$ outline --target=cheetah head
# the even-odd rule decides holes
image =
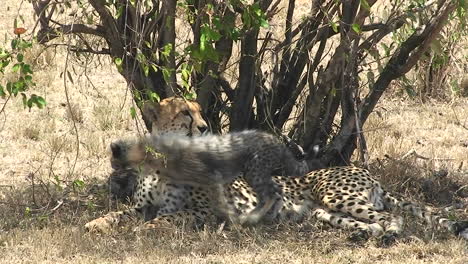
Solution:
[[[148,148],[145,140],[117,140],[119,141],[112,142],[110,146],[111,152],[111,165],[114,170],[123,170],[133,168],[140,168],[144,165],[151,165],[144,168],[164,168],[164,159],[152,150]]]
[[[201,114],[201,107],[197,102],[178,97],[169,97],[157,103],[149,102],[145,103],[143,107],[143,112],[150,124],[151,132],[152,134],[159,133],[165,133],[169,132],[174,133],[178,133],[190,136],[195,135],[200,135],[208,130],[208,126]]]

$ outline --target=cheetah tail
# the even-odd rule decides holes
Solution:
[[[445,217],[436,212],[433,208],[426,206],[421,206],[417,204],[398,198],[394,196],[388,192],[384,192],[385,206],[396,207],[402,210],[410,212],[413,215],[423,220],[428,224],[432,226],[437,225],[447,230],[455,235],[459,236],[468,241],[468,221],[452,220]]]

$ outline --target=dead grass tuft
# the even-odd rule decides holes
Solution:
[[[23,136],[28,139],[35,140],[33,141],[38,141],[40,136],[40,128],[39,128],[36,126],[33,126],[29,127],[25,127],[23,130]]]
[[[84,121],[84,115],[82,110],[81,109],[80,105],[75,103],[72,103],[71,102],[70,107],[66,107],[65,117],[69,120],[72,121],[74,121],[78,123],[83,123]]]
[[[29,64],[35,69],[46,69],[55,65],[56,65],[56,61],[55,59],[57,55],[56,54],[51,48],[49,48],[39,45],[34,45],[24,53],[24,58],[25,62]]]
[[[457,172],[450,172],[444,168],[436,169],[428,162],[418,162],[414,159],[409,160],[388,160],[383,166],[382,163],[374,165],[372,170],[374,174],[389,190],[398,195],[417,202],[429,204],[439,207],[446,206],[468,202],[468,191],[463,187],[468,185],[468,178],[462,177],[463,173]]]
[[[124,126],[124,121],[119,111],[116,111],[115,106],[113,106],[106,104],[97,104],[93,109],[93,113],[97,121],[98,129],[106,131],[107,130],[118,129],[122,129]]]
[[[53,134],[55,135],[51,135],[46,139],[47,141],[47,145],[51,153],[56,154],[63,152],[69,152],[73,151],[74,147],[75,144],[74,144],[73,140],[66,135],[59,135]]]

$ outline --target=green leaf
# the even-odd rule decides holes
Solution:
[[[136,111],[135,107],[131,107],[130,110],[130,114],[133,120],[134,119],[136,118]]]
[[[164,80],[167,82],[169,82],[170,78],[171,72],[168,68],[164,67],[162,70]]]
[[[368,11],[370,11],[370,7],[368,2],[366,1],[368,0],[360,0],[360,3],[362,7]]]
[[[381,43],[382,46],[385,52],[385,56],[389,56],[391,49],[390,51],[390,47],[388,47],[385,43]]]
[[[46,106],[46,102],[44,98],[40,96],[36,96],[37,100],[36,98],[36,105],[41,109]]]
[[[360,34],[362,32],[360,26],[358,24],[354,23],[352,25],[352,29],[358,34]]]
[[[197,97],[196,93],[192,92],[191,92],[184,94],[184,98],[188,100],[195,100]]]
[[[37,105],[36,106],[41,109],[46,105],[45,99],[41,97],[34,94],[32,94],[30,98],[30,99],[27,100],[26,105],[28,108],[32,108],[33,105]],[[23,99],[23,105],[24,103],[24,97]]]
[[[20,49],[24,49],[32,47],[32,42],[26,41],[22,39],[19,39],[18,42],[18,46],[16,46]]]
[[[149,99],[153,102],[160,102],[160,97],[156,92],[150,91],[149,92]]]
[[[121,58],[116,58],[115,57],[114,62],[116,66],[118,71],[121,72],[123,71],[122,62],[123,62]]]
[[[30,98],[29,101],[28,99],[26,104],[29,109],[32,108],[34,100]]]
[[[336,33],[338,33],[338,24],[332,21],[330,21],[330,26],[331,26],[333,31]]]
[[[27,90],[25,89],[25,85],[24,81],[20,80],[19,80],[15,82],[13,86],[12,93],[12,94],[16,96],[18,93],[19,92]]]
[[[33,72],[30,65],[28,64],[23,64],[22,67],[22,73],[25,74],[33,74]]]
[[[11,82],[7,82],[6,88],[9,94],[12,94],[13,90],[13,83]]]
[[[28,101],[27,97],[25,93],[21,93],[22,100],[24,107],[27,105],[27,99]]]
[[[72,183],[74,187],[77,187],[81,189],[82,188],[86,185],[85,184],[83,180],[82,180],[77,179],[72,182],[74,183]]]
[[[264,19],[260,19],[260,26],[264,28],[268,28],[269,26],[269,25],[268,21]]]
[[[3,86],[0,84],[0,97],[2,97],[2,98],[6,96],[6,94]]]
[[[142,70],[143,68],[143,72],[146,78],[147,77],[149,76],[149,66],[146,64],[141,64]]]
[[[21,63],[17,63],[12,67],[12,71],[15,72],[16,72],[21,69],[21,65],[22,67]]]
[[[23,54],[19,53],[17,55],[17,61],[19,62],[23,62],[24,57]]]
[[[201,52],[205,51],[207,44],[207,38],[205,34],[201,34],[200,39],[200,50]]]
[[[18,45],[18,43],[19,39],[16,38],[11,41],[11,46],[13,50],[17,49]]]
[[[223,36],[217,31],[210,27],[210,25],[206,24],[204,24],[201,29],[201,36],[204,36],[206,42],[207,41],[217,41]]]
[[[145,63],[147,60],[145,55],[140,51],[139,50],[136,56],[136,59],[141,63]]]
[[[2,67],[2,70],[8,66],[10,62],[9,60],[5,60],[0,64],[2,64],[1,69]]]
[[[158,66],[155,64],[150,64],[150,65],[152,68],[154,72],[158,72]]]
[[[165,58],[169,57],[173,49],[172,45],[173,44],[169,43],[167,44],[163,47],[163,51],[161,52],[163,56],[167,57]]]
[[[123,13],[124,9],[124,7],[122,4],[117,10],[116,14],[116,18],[120,18]]]
[[[30,207],[26,207],[25,210],[24,214],[26,215],[24,216],[30,216],[31,215],[31,211]]]
[[[9,52],[0,48],[0,60],[5,60],[7,59],[11,56]]]

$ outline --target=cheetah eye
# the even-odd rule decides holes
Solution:
[[[189,110],[184,110],[180,112],[182,113],[182,114],[186,116],[190,116],[190,114]]]

